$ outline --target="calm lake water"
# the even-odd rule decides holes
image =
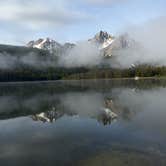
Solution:
[[[59,166],[63,165],[70,166],[70,165],[77,166],[113,166],[145,166],[166,166],[166,80],[141,80],[137,81],[131,80],[118,80],[114,81],[108,80],[92,81],[68,81],[25,83],[18,83],[0,84],[0,166],[28,166],[32,165],[47,166]]]

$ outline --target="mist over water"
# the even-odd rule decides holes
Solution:
[[[90,81],[86,82],[76,81],[70,82],[38,83],[17,84],[1,85],[0,92],[0,130],[1,134],[0,141],[0,165],[9,165],[25,166],[34,163],[38,165],[48,160],[47,165],[57,164],[55,165],[81,165],[82,162],[86,162],[86,165],[92,165],[92,163],[100,162],[104,158],[105,163],[110,163],[118,161],[123,163],[127,161],[132,165],[141,165],[145,166],[151,163],[157,163],[162,166],[160,163],[166,163],[165,157],[166,153],[165,138],[166,140],[166,125],[165,121],[166,115],[164,98],[166,91],[165,87],[166,83],[164,80],[162,82],[146,80],[144,81],[129,81],[119,80],[114,83],[110,81],[103,80],[101,81]],[[113,120],[109,119],[108,110],[117,114],[117,118]]]

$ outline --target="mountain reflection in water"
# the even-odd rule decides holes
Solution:
[[[117,166],[122,165],[135,166],[155,165],[162,166],[166,166],[166,146],[165,142],[166,138],[166,105],[165,101],[166,87],[166,80],[118,80],[114,81],[106,80],[90,81],[63,81],[39,83],[22,83],[0,84],[0,165],[17,166],[42,165],[46,165],[50,166],[55,165],[87,165],[102,165],[102,161],[108,165],[113,165]]]
[[[56,110],[55,106],[54,108],[53,106],[52,109],[48,111],[37,114],[31,116],[34,121],[41,121],[45,123],[45,122],[49,122],[51,123],[55,121],[65,115],[70,116],[80,117],[79,114],[74,113],[74,111],[72,114],[72,111],[68,111],[68,109],[60,110]],[[97,119],[97,121],[102,123],[104,125],[111,124],[111,122],[113,122],[118,117],[117,114],[112,111],[110,110],[112,109],[106,108],[101,108],[103,109],[99,109],[98,114],[95,114],[89,118],[93,118]],[[60,107],[63,108],[65,107]]]

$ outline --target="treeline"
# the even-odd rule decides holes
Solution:
[[[166,66],[158,67],[160,66],[142,65],[138,65],[140,66],[133,67],[126,69],[105,68],[98,67],[88,68],[83,67],[71,68],[62,68],[64,67],[55,68],[51,67],[40,69],[32,67],[22,67],[10,69],[0,69],[0,82],[17,81],[34,81],[39,80],[37,81],[50,80],[75,79],[77,80],[82,79],[103,79],[118,78],[122,78],[143,77],[161,77],[166,76]]]
[[[22,68],[4,69],[0,69],[0,82],[17,81],[34,81],[39,80],[37,81],[52,80],[59,80],[68,77],[68,76],[73,74],[84,73],[88,71],[88,69],[80,67],[81,68],[69,68],[71,69],[65,68],[55,68],[51,67],[42,69],[39,69],[31,67],[24,67],[26,68]]]
[[[142,77],[161,77],[166,76],[166,66],[160,66],[142,65],[137,65],[139,66],[124,69],[110,68],[94,68],[85,73],[79,73],[70,75],[65,78],[66,79],[97,79],[104,78],[102,79],[117,78],[125,78]]]

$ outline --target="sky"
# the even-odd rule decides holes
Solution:
[[[49,37],[61,43],[68,42],[76,42],[82,40],[86,40],[94,36],[98,31],[103,30],[107,32],[116,36],[121,32],[125,30],[127,27],[140,25],[148,21],[159,17],[166,16],[166,0],[1,0],[0,3],[0,44],[24,45],[31,40],[35,40],[41,38]]]

